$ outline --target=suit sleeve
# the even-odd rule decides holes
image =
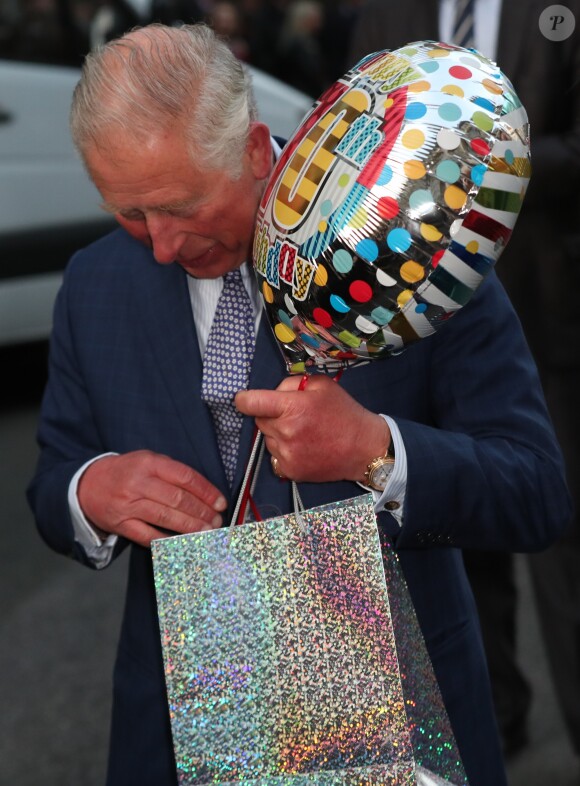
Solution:
[[[71,323],[71,306],[75,298],[69,275],[65,274],[65,278],[55,304],[49,359],[49,377],[42,404],[37,436],[40,452],[35,474],[29,486],[27,494],[41,536],[51,548],[94,568],[93,563],[75,538],[68,502],[68,489],[73,476],[86,462],[107,451],[100,437],[91,409],[90,395],[84,383],[81,362],[77,353]],[[120,540],[115,548],[114,557],[126,546],[126,541]],[[74,266],[74,256],[69,266]]]
[[[422,423],[413,419],[397,418],[407,453],[408,471],[405,519],[398,546],[446,545],[493,550],[528,551],[543,549],[558,537],[571,518],[571,502],[566,486],[562,459],[545,403],[537,372],[517,318],[498,280],[492,273],[469,304],[432,338],[433,342],[428,379],[424,380],[430,415]]]

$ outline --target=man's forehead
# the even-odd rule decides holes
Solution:
[[[145,126],[134,119],[133,124],[125,121],[112,122],[95,137],[87,149],[96,148],[99,154],[111,160],[128,161],[146,157],[156,157],[167,154],[174,156],[178,152],[184,149],[184,136],[182,126],[177,122]]]
[[[177,166],[152,170],[142,165],[143,159],[138,167],[131,166],[131,160],[122,163],[100,158],[89,160],[89,172],[103,199],[102,207],[109,212],[116,213],[131,210],[139,210],[143,212],[164,212],[168,213],[201,208],[209,204],[217,204],[227,200],[230,191],[228,175],[221,171],[203,171],[192,167],[188,169]]]

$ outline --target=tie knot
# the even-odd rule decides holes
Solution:
[[[240,269],[238,268],[225,274],[223,278],[223,288],[218,303],[217,310],[225,309],[233,313],[248,313],[253,310],[250,297],[246,288],[244,282]]]
[[[243,285],[243,281],[240,268],[238,268],[225,274],[224,279],[224,286],[239,285],[239,284]]]

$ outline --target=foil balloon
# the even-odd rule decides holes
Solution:
[[[528,117],[509,80],[494,63],[473,50],[427,41],[367,56],[322,95],[284,148],[267,185],[259,208],[254,243],[254,268],[268,317],[291,373],[300,373],[314,365],[326,370],[387,357],[432,334],[469,301],[502,252],[514,227],[531,173]]]

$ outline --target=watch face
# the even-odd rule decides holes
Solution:
[[[385,488],[393,468],[393,461],[389,460],[384,462],[373,468],[370,474],[369,481],[370,485],[377,490],[383,491]]]

